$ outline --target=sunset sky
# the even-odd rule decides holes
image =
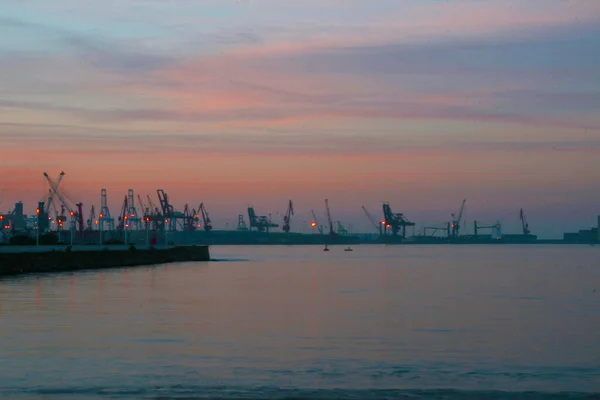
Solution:
[[[74,200],[99,207],[100,189],[107,188],[113,214],[117,214],[128,187],[143,195],[165,189],[178,209],[204,202],[218,228],[231,227],[249,204],[279,220],[290,198],[295,202],[297,223],[309,220],[310,208],[323,215],[323,198],[331,202],[333,218],[364,232],[371,227],[360,206],[379,214],[383,200],[418,224],[445,222],[467,198],[466,221],[503,222],[504,231],[518,233],[520,207],[524,208],[534,234],[555,238],[564,231],[590,228],[600,211],[600,1],[590,0],[169,0],[105,0],[98,2],[75,0],[22,0],[3,2],[0,27],[0,209],[5,213],[20,199],[30,214],[45,194],[44,170],[54,177],[65,170],[64,188]]]

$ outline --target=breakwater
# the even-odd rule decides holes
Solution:
[[[7,276],[31,273],[41,273],[122,267],[161,264],[175,262],[210,261],[210,255],[208,246],[179,246],[167,248],[129,248],[122,246],[115,248],[106,247],[101,249],[97,248],[55,248],[49,249],[6,246],[11,248],[0,249],[0,276]]]

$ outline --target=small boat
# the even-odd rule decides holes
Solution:
[[[329,249],[327,245],[324,246],[326,247],[322,250],[325,251],[329,251]]]
[[[353,250],[349,245],[349,247],[344,249],[344,251],[353,251]]]

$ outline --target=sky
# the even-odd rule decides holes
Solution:
[[[99,207],[101,187],[108,190],[111,213],[116,214],[129,187],[143,195],[164,189],[178,210],[204,202],[217,228],[231,227],[250,204],[261,214],[281,219],[290,198],[295,202],[295,231],[306,230],[311,208],[324,219],[324,199],[328,197],[334,218],[356,231],[373,230],[360,206],[380,215],[382,201],[421,226],[446,222],[466,198],[466,221],[502,222],[504,233],[519,232],[519,209],[524,208],[532,231],[543,237],[560,237],[562,232],[590,228],[600,212],[600,2],[587,0],[106,0],[99,3],[76,0],[4,0],[0,24],[0,210],[7,211],[19,200],[30,213],[47,192],[43,171],[54,177],[64,170],[63,190],[74,200]]]

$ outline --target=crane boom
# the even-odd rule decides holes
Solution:
[[[376,221],[376,220],[371,213],[367,210],[365,206],[363,204],[362,208],[366,215],[369,220],[378,232],[381,233],[381,224]]]
[[[312,216],[313,218],[313,222],[311,223],[311,227],[314,228],[316,227],[318,229],[319,233],[319,234],[323,234],[323,228],[319,223],[313,209],[311,209]]]
[[[327,217],[329,225],[330,236],[335,236],[335,233],[332,220],[329,206],[328,201],[328,199],[325,199],[325,202]]]
[[[44,171],[44,176],[49,184],[51,193],[57,197],[58,197],[61,202],[61,205],[65,207],[68,210],[71,217],[75,218],[78,226],[78,230],[82,235],[85,228],[83,218],[82,203],[75,204],[75,209],[71,206],[67,200],[63,195],[58,189],[61,181],[65,174],[64,172],[61,172],[56,182],[50,178],[48,174]]]
[[[212,230],[212,224],[208,214],[203,203],[201,203],[199,207],[199,210],[201,214],[203,220],[203,224],[204,230],[208,232]]]

